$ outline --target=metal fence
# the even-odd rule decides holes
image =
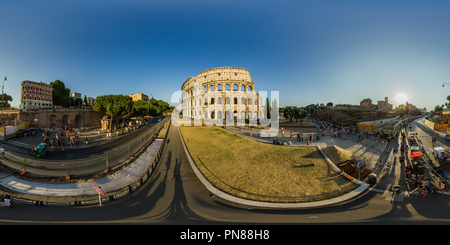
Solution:
[[[101,174],[111,171],[116,171],[123,167],[142,152],[155,138],[162,128],[164,123],[171,118],[165,118],[149,129],[144,129],[140,135],[125,145],[113,148],[106,153],[98,157],[81,160],[42,160],[38,158],[28,158],[15,155],[8,152],[5,156],[5,160],[2,164],[7,166],[12,172],[20,173],[28,177],[37,178],[55,178],[59,179],[64,178],[68,179],[79,178],[84,178]],[[77,154],[77,150],[72,150],[73,154]]]
[[[44,201],[45,197],[32,196],[26,197],[15,197],[10,194],[0,194],[0,197],[9,198],[13,201],[27,204],[38,205],[56,206],[79,205],[95,205],[104,202],[115,200],[135,191],[145,183],[154,172],[158,163],[161,159],[170,126],[170,124],[162,140],[162,143],[152,162],[149,166],[147,170],[132,183],[112,192],[107,192],[99,198],[99,195],[72,197],[73,201],[57,202],[50,202]],[[158,123],[156,130],[150,130],[154,133],[158,133],[162,128],[165,122],[171,118],[167,118]],[[151,143],[155,138],[152,133],[152,139],[148,141]],[[134,140],[140,142],[141,137]],[[144,134],[147,136],[150,134]]]

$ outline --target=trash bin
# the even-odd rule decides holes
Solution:
[[[368,180],[369,184],[370,184],[372,185],[377,183],[377,175],[373,173],[372,173],[368,175]]]

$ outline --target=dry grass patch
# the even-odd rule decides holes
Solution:
[[[233,134],[219,127],[179,127],[190,153],[197,167],[212,184],[223,191],[239,197],[253,200],[275,202],[305,202],[323,200],[342,195],[355,189],[359,186],[342,178],[331,169],[320,152],[316,147],[297,147],[279,146],[257,142],[238,135]],[[315,166],[310,166],[313,161]]]
[[[330,158],[331,161],[336,164],[343,162],[350,159],[352,156],[353,155],[349,152],[337,146],[332,145],[334,146],[329,146],[323,149],[322,150],[327,157]]]

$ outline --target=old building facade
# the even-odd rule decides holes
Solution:
[[[20,108],[25,110],[29,109],[50,108],[53,106],[53,90],[52,85],[45,83],[41,82],[37,82],[26,80],[21,83],[21,101]]]
[[[219,67],[201,71],[197,76],[188,78],[182,85],[182,114],[183,118],[200,118],[220,120],[227,119],[254,119],[263,114],[260,110],[260,106],[259,96],[256,92],[254,82],[251,78],[249,71],[245,68],[233,67]]]
[[[138,93],[134,94],[128,94],[127,96],[133,97],[132,98],[132,100],[135,101],[141,100],[148,101],[149,99],[148,95],[141,93]]]

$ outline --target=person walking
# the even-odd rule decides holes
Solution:
[[[383,179],[386,175],[387,174],[388,174],[391,169],[392,166],[390,162],[387,162],[385,166],[385,175],[383,175]]]

